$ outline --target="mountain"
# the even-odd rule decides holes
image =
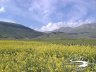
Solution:
[[[84,24],[77,27],[72,28],[74,27],[62,27],[56,30],[53,31],[55,32],[59,32],[72,33],[78,33],[82,32],[80,33],[85,32],[95,32],[96,34],[96,23],[93,23],[89,24]]]
[[[45,38],[54,39],[52,38],[57,39],[82,39],[80,38],[89,39],[96,39],[96,23],[92,23],[88,24],[83,24],[77,27],[72,28],[74,27],[62,27],[57,30],[55,30],[48,34],[42,37]]]
[[[85,24],[78,27],[74,28],[73,32],[80,32],[83,33],[81,32],[92,33],[96,33],[96,23],[92,23],[90,24]]]
[[[5,22],[0,21],[0,39],[35,39],[33,38],[38,39],[79,39],[83,38],[86,39],[84,38],[89,39],[96,39],[96,23],[86,24],[81,25],[81,26],[76,27],[72,28],[74,27],[61,27],[60,29],[52,31],[53,32],[45,33],[39,32],[29,28],[20,24],[13,23]]]
[[[0,21],[0,39],[30,39],[38,37],[42,35],[44,34],[41,32],[39,32],[29,28],[22,25],[13,23],[5,22]]]
[[[58,29],[53,31],[54,32],[62,32],[69,33],[74,29],[70,27],[62,27]]]

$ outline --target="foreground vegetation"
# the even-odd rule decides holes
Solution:
[[[57,41],[53,41],[53,43],[51,43],[44,41],[27,41],[5,40],[1,40],[0,43],[0,72],[77,72],[76,70],[78,67],[78,65],[70,64],[70,60],[75,60],[73,61],[78,60],[87,61],[93,64],[91,64],[82,71],[82,70],[78,72],[95,72],[96,72],[96,46],[94,45],[89,44],[87,45],[81,45],[80,43],[76,44],[75,44],[76,45],[70,43],[70,46],[68,42],[68,44],[66,44],[66,40],[62,42],[61,40],[61,45],[59,40],[59,42]],[[95,40],[93,43],[96,44]],[[77,43],[79,41],[75,42]],[[68,63],[69,65],[67,65]]]

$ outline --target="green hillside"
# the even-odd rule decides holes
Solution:
[[[24,26],[19,24],[12,23],[4,22],[0,22],[0,38],[3,39],[31,39],[42,35],[44,33],[39,32]]]

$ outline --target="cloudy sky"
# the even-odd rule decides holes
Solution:
[[[37,30],[46,31],[52,31],[50,30],[58,29],[60,27],[65,26],[63,27],[69,26],[73,26],[71,27],[77,26],[81,24],[91,22],[95,22],[96,20],[96,0],[0,0],[0,21],[14,22],[17,23],[22,24],[29,27]]]

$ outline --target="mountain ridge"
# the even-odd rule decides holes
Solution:
[[[43,38],[47,38],[52,39],[52,38],[57,39],[82,39],[80,38],[89,39],[96,39],[96,23],[92,23],[88,24],[84,24],[77,27],[72,28],[74,27],[62,27],[58,29],[53,31],[45,36],[43,36]]]
[[[75,30],[76,32],[78,29],[82,29],[80,30],[84,29],[88,29],[88,31],[91,29],[96,29],[96,23],[87,23],[89,24],[85,24],[75,27],[62,27],[58,29],[53,31],[54,32],[62,32],[69,33],[73,33],[71,32]]]
[[[61,29],[55,30],[51,32],[47,33],[37,31],[28,27],[24,26],[20,24],[5,22],[1,22],[0,20],[0,39],[79,39],[83,38],[86,39],[84,38],[89,39],[96,39],[96,23],[90,24],[85,24],[74,28],[68,27],[61,27]]]
[[[30,39],[43,35],[43,33],[41,32],[36,31],[30,28],[19,24],[6,22],[0,21],[0,38],[9,39]]]

